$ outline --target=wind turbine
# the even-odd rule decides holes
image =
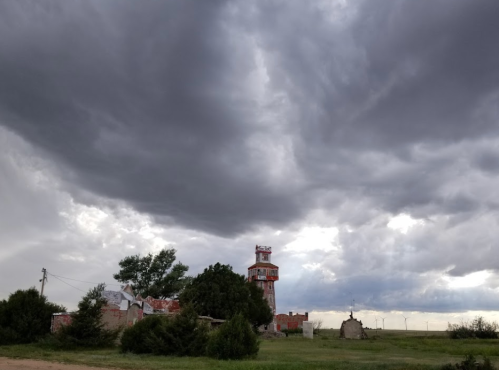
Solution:
[[[383,330],[385,330],[384,322],[385,318],[380,317],[381,320],[382,318],[383,326]]]
[[[429,321],[425,321],[425,322],[427,326],[427,333],[428,331],[428,325]]]
[[[408,317],[406,317],[403,315],[401,316],[403,316],[405,320],[405,324],[406,330],[407,332],[407,321]]]

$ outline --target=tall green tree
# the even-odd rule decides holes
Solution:
[[[105,284],[100,283],[97,287],[91,288],[78,304],[78,311],[70,315],[72,319],[70,324],[62,327],[59,330],[56,335],[63,347],[99,347],[112,346],[118,336],[120,330],[110,330],[105,328],[101,318],[103,314],[102,309],[107,303],[106,299],[101,296],[105,288]]]
[[[248,319],[252,326],[256,328],[261,325],[266,325],[273,321],[273,314],[271,309],[269,306],[267,301],[264,297],[264,293],[263,289],[257,286],[256,282],[248,282],[246,283],[250,292],[249,309]]]
[[[116,280],[123,283],[130,283],[135,293],[140,294],[144,297],[150,296],[161,299],[176,297],[190,279],[184,275],[188,270],[188,266],[181,263],[173,264],[176,259],[176,249],[164,249],[156,255],[150,253],[145,256],[136,255],[126,257],[119,262],[120,269],[119,273],[113,275]]]
[[[191,303],[198,314],[227,320],[240,313],[254,326],[258,326],[267,324],[271,322],[273,318],[272,312],[267,302],[263,297],[263,290],[258,287],[254,283],[250,283],[246,280],[245,276],[235,273],[230,265],[217,264],[211,265],[189,283],[179,297],[181,306]]]
[[[66,310],[63,306],[48,302],[46,297],[41,295],[34,287],[27,290],[18,290],[9,296],[8,300],[4,300],[0,301],[0,345],[5,344],[28,343],[33,342],[42,337],[50,332],[51,318],[53,313],[62,312]]]

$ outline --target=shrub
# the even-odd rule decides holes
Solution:
[[[471,323],[465,322],[460,323],[462,324],[448,324],[448,328],[447,331],[450,338],[455,339],[473,338],[488,339],[497,339],[498,337],[497,330],[499,325],[495,322],[489,323],[482,317],[476,317]]]
[[[301,328],[294,328],[290,329],[283,329],[280,331],[288,335],[289,334],[303,334],[303,329]]]
[[[241,359],[247,357],[252,357],[256,356],[259,350],[259,345],[257,336],[252,329],[249,323],[242,314],[236,314],[233,318],[221,325],[221,327],[210,336],[207,349],[207,354],[211,357],[224,360],[233,359]]]
[[[106,286],[104,284],[100,284],[91,290],[82,298],[78,305],[78,311],[71,315],[72,321],[68,325],[61,327],[54,337],[60,342],[60,346],[64,348],[85,347],[109,347],[114,345],[121,329],[111,330],[105,328],[102,322],[102,309],[108,302],[100,295]]]
[[[189,304],[176,316],[172,318],[165,316],[155,315],[146,318],[140,321],[133,326],[125,330],[121,339],[121,350],[124,352],[130,352],[138,354],[145,353],[150,353],[158,355],[191,356],[200,356],[205,355],[208,338],[208,326],[204,323],[200,323],[197,314]]]
[[[48,302],[46,297],[41,295],[34,287],[27,290],[19,290],[9,296],[8,300],[0,301],[0,345],[13,344],[21,344],[34,342],[46,335],[50,333],[51,318],[53,313],[58,312],[65,311],[65,307]]]
[[[313,332],[316,336],[317,335],[321,332],[322,329],[323,321],[322,319],[317,319],[319,320],[314,320],[312,321],[313,325]]]
[[[495,370],[495,368],[487,357],[483,356],[483,363],[478,362],[474,356],[470,354],[471,355],[466,355],[464,360],[459,363],[453,365],[449,363],[441,367],[441,370]]]

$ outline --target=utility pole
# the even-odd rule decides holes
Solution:
[[[40,279],[41,284],[42,282],[41,289],[41,294],[39,295],[43,296],[44,290],[45,281],[47,281],[47,270],[44,268],[42,268],[41,272],[42,270],[43,275],[42,279]]]

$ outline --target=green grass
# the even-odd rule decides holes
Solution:
[[[340,340],[338,330],[324,330],[322,334],[309,341],[297,335],[286,338],[262,341],[259,354],[256,359],[240,361],[220,361],[207,358],[181,358],[144,355],[121,354],[118,349],[63,351],[52,350],[36,345],[4,346],[0,348],[0,356],[15,358],[28,358],[85,365],[129,369],[154,370],[161,369],[195,369],[276,370],[321,369],[437,369],[445,363],[462,361],[465,354],[473,354],[478,357],[485,355],[490,358],[497,367],[499,363],[499,340],[451,340],[442,332],[378,331],[378,335],[373,331],[367,331],[370,340]]]

